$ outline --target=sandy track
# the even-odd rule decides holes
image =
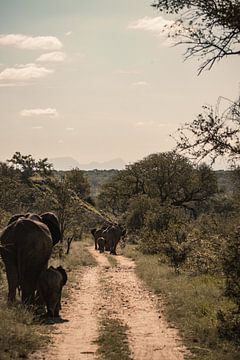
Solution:
[[[135,265],[133,261],[122,256],[116,256],[118,265],[111,268],[106,254],[100,254],[92,248],[88,248],[98,263],[97,267],[89,267],[76,271],[75,276],[77,281],[74,285],[69,284],[70,298],[63,302],[61,317],[70,321],[54,325],[51,335],[51,345],[44,351],[33,354],[29,359],[34,360],[44,359],[49,360],[76,360],[97,359],[97,345],[95,341],[98,336],[99,319],[103,316],[109,316],[120,320],[129,327],[128,338],[133,360],[183,360],[186,350],[181,343],[176,330],[170,327],[164,319],[159,308],[159,300],[145,288],[134,272]]]
[[[93,342],[97,339],[98,333],[98,328],[96,318],[99,294],[98,269],[93,267],[88,267],[83,270],[75,273],[77,281],[70,289],[70,298],[62,303],[61,317],[69,321],[53,325],[53,330],[51,334],[51,345],[43,352],[39,352],[30,357],[31,360],[35,359],[58,360],[74,360],[97,359],[96,355],[97,345]]]
[[[129,331],[128,335],[130,347],[134,360],[183,360],[186,350],[181,343],[176,329],[169,326],[159,309],[159,299],[144,288],[143,284],[137,277],[134,270],[136,265],[133,261],[122,256],[116,256],[118,264],[116,267],[106,269],[102,274],[107,291],[103,295],[104,301],[103,310],[107,312],[112,317],[121,319],[123,323],[127,324]],[[92,249],[91,254],[99,259],[99,255],[95,255]],[[106,256],[100,255],[102,259]]]

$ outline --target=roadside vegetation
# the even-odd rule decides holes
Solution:
[[[219,335],[219,314],[223,311],[228,311],[235,305],[228,298],[224,296],[224,279],[216,276],[208,274],[191,275],[187,272],[176,273],[172,267],[162,261],[159,255],[144,255],[137,250],[135,245],[128,245],[123,252],[124,255],[130,257],[136,261],[136,273],[144,282],[149,289],[161,297],[164,303],[164,314],[169,322],[180,330],[184,342],[187,347],[192,353],[193,357],[189,356],[190,359],[203,360],[235,360],[239,359],[239,347],[233,342],[225,340]]]
[[[7,289],[6,280],[3,271],[1,273],[1,285],[0,308],[0,359],[5,360],[27,358],[27,355],[47,345],[49,340],[49,332],[51,332],[52,326],[43,325],[31,309],[27,309],[18,302],[15,306],[9,307],[6,302],[7,296]],[[74,241],[71,251],[68,255],[62,255],[60,259],[58,253],[55,249],[55,253],[50,260],[50,265],[57,266],[61,264],[67,271],[68,275],[68,284],[74,283],[75,279],[74,273],[74,269],[78,268],[81,266],[94,266],[96,263],[94,259],[88,251],[89,241],[85,240],[83,241]],[[63,298],[69,297],[68,287],[64,287],[63,292]]]
[[[100,355],[100,359],[105,360],[120,360],[118,359],[127,360],[131,360],[132,358],[130,354],[127,337],[127,329],[126,325],[122,324],[120,320],[116,319],[112,319],[109,315],[109,317],[103,318],[100,325],[100,334],[97,340],[98,347],[98,354]]]

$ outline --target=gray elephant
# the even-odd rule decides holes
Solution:
[[[108,249],[110,250],[110,254],[116,255],[116,248],[121,238],[125,238],[124,237],[126,234],[126,230],[119,224],[113,224],[113,225],[109,227],[102,232],[102,237],[104,237],[105,241],[105,247],[106,251]]]
[[[22,295],[22,302],[28,304],[34,303],[35,292],[37,288],[37,284],[40,274],[47,266],[52,251],[52,247],[61,239],[61,234],[58,219],[53,213],[45,213],[39,216],[35,214],[17,215],[10,219],[9,224],[3,231],[0,238],[1,245],[0,250],[1,256],[5,265],[8,284],[8,302],[14,302],[16,298],[16,289],[20,287]]]
[[[56,268],[51,266],[42,272],[39,278],[38,285],[38,289],[39,293],[47,308],[47,317],[54,318],[59,317],[59,312],[61,308],[61,301],[62,287],[66,284],[67,280],[67,274],[65,270],[60,266]]]
[[[103,224],[102,227],[97,229],[98,228],[91,229],[91,234],[93,235],[95,244],[95,250],[98,250],[98,238],[102,237],[102,234],[104,230],[105,230],[112,225],[111,223],[107,222]],[[108,250],[110,250],[109,248]]]

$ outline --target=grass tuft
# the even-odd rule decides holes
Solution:
[[[0,305],[0,359],[3,360],[16,359],[27,358],[28,354],[32,352],[37,350],[41,346],[47,343],[47,337],[41,333],[41,326],[36,323],[32,312],[28,311],[27,309],[22,306],[15,306],[9,307],[2,302],[1,300]]]
[[[125,325],[118,319],[104,318],[102,321],[100,329],[100,335],[97,341],[99,347],[98,352],[100,359],[105,360],[131,360],[130,352],[128,344],[127,333],[127,326]]]

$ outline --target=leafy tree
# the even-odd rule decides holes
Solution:
[[[51,175],[52,173],[52,164],[48,163],[48,159],[47,158],[41,159],[37,162],[30,154],[28,155],[23,155],[19,152],[15,152],[15,153],[10,160],[7,160],[8,163],[12,165],[15,169],[19,170],[24,180],[28,181],[35,173],[38,173],[46,176],[47,175]]]
[[[200,73],[205,69],[211,69],[214,64],[222,58],[234,55],[240,55],[240,0],[156,0],[153,5],[156,9],[172,14],[178,14],[178,18],[171,28],[169,35],[179,39],[177,44],[187,44],[187,49],[185,54],[186,58],[197,56],[201,58],[202,62],[198,72]],[[209,106],[204,106],[202,111],[193,122],[184,124],[178,131],[177,144],[177,149],[184,153],[189,154],[195,159],[201,160],[209,156],[213,163],[218,156],[228,156],[229,160],[234,162],[239,160],[240,150],[239,136],[240,128],[240,99],[238,98],[234,101],[220,97],[216,110]],[[224,100],[228,101],[223,110],[219,110]]]
[[[218,107],[215,111],[212,107],[206,106],[204,108],[204,112],[198,115],[198,116],[192,123],[187,123],[178,130],[177,149],[181,152],[189,154],[196,160],[201,160],[207,157],[210,158],[213,164],[217,157],[227,156],[230,162],[235,163],[240,159],[240,142],[239,138],[240,132],[240,98],[238,101],[231,103],[230,107],[224,111],[219,113]]]
[[[88,199],[90,195],[90,186],[88,181],[83,171],[82,171],[77,168],[75,168],[68,172],[66,176],[67,176],[67,180],[69,188],[71,188],[80,198],[84,199]]]
[[[170,35],[178,39],[178,44],[182,43],[187,45],[187,49],[185,54],[187,58],[194,56],[200,57],[203,61],[199,69],[199,74],[205,69],[211,69],[215,62],[225,57],[235,55],[240,55],[240,5],[239,0],[155,0],[153,6],[157,9],[172,14],[180,14],[175,23],[171,28]]]
[[[185,208],[190,211],[195,215],[195,205],[207,199],[217,191],[217,186],[215,176],[208,166],[202,165],[198,167],[194,167],[188,159],[174,152],[151,154],[142,160],[127,166],[125,170],[120,171],[110,182],[104,186],[99,199],[105,199],[105,206],[111,207],[120,213],[127,210],[131,200],[138,196],[144,195],[152,199],[157,199],[159,204]]]

